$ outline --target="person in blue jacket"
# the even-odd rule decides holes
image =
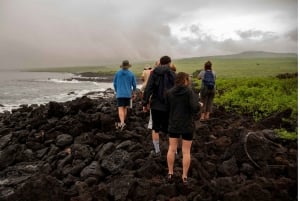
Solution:
[[[127,114],[127,107],[131,105],[130,104],[131,98],[135,98],[136,84],[136,80],[135,75],[128,69],[132,66],[131,65],[128,60],[124,60],[119,68],[123,68],[117,72],[114,77],[113,83],[114,89],[116,93],[118,112],[120,122],[116,123],[116,128],[121,130],[125,129],[126,125],[125,122]]]

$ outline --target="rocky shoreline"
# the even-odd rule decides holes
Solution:
[[[110,73],[94,72],[84,72],[80,73],[74,73],[75,77],[72,77],[64,80],[70,81],[74,80],[83,81],[102,82],[113,82],[114,76],[115,75]],[[138,77],[136,79],[137,84],[142,84],[142,80]]]
[[[151,132],[147,128],[149,115],[142,112],[141,100],[137,99],[133,104],[133,108],[129,110],[127,122],[128,128],[123,131],[119,131],[114,128],[114,123],[118,121],[118,117],[112,90],[107,90],[101,98],[93,99],[85,96],[65,103],[50,102],[44,105],[23,106],[10,112],[0,114],[0,201],[40,201],[99,201],[121,200],[142,201],[154,200],[233,201],[292,201],[297,200],[297,179],[298,169],[297,158],[298,146],[297,141],[284,140],[277,137],[274,133],[273,129],[284,126],[282,118],[289,118],[290,112],[286,111],[273,115],[259,122],[255,122],[249,117],[227,112],[221,107],[215,106],[212,119],[206,122],[196,122],[197,127],[192,147],[192,161],[189,174],[189,186],[183,186],[180,180],[181,166],[181,150],[175,164],[175,170],[176,178],[174,183],[167,183],[166,178],[167,171],[166,154],[168,146],[167,135],[161,135],[162,156],[158,158],[152,158],[148,155],[152,149]]]

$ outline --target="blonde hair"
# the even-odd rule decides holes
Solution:
[[[170,65],[170,69],[175,72],[176,72],[176,68],[175,64],[171,63]]]

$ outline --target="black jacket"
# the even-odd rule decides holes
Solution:
[[[169,112],[169,117],[168,132],[173,133],[193,133],[195,127],[194,126],[194,115],[196,115],[200,110],[200,105],[198,101],[198,97],[197,96],[190,87],[186,86],[175,86],[167,92],[167,97],[166,99],[167,105]]]
[[[143,106],[146,106],[150,101],[150,108],[153,109],[161,111],[167,111],[167,107],[165,101],[162,101],[160,97],[157,96],[159,96],[158,92],[159,82],[160,78],[165,74],[170,73],[173,77],[175,81],[175,74],[170,68],[168,65],[162,65],[157,67],[152,71],[147,83],[143,96]]]

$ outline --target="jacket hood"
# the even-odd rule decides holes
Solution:
[[[122,75],[126,75],[128,73],[128,69],[122,69],[121,72]]]
[[[180,96],[185,95],[189,93],[189,90],[187,86],[175,86],[172,91],[172,94],[175,96]]]
[[[164,74],[166,72],[171,70],[169,66],[170,65],[160,65],[156,67],[153,71],[153,73],[160,75]]]

